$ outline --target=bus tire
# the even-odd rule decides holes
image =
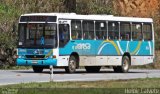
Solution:
[[[43,67],[39,66],[32,66],[34,72],[37,73],[42,73],[43,71]]]
[[[101,67],[99,66],[85,66],[86,71],[90,73],[95,73],[100,71]]]
[[[123,56],[122,61],[121,72],[126,73],[129,71],[130,64],[130,60],[128,56]]]
[[[122,65],[121,66],[117,66],[113,67],[114,71],[114,72],[121,73],[127,73],[129,69],[130,65],[130,60],[128,56],[123,56],[122,61]]]
[[[68,73],[74,73],[76,71],[76,67],[77,63],[76,61],[77,61],[75,57],[76,56],[71,55],[69,59],[68,67],[65,67],[65,71]]]

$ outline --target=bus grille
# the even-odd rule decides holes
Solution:
[[[26,58],[29,59],[35,59],[33,60],[38,59],[44,59],[45,57],[45,55],[26,55]]]

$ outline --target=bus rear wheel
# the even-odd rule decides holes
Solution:
[[[68,67],[65,67],[65,71],[68,73],[74,73],[76,70],[76,65],[77,61],[75,57],[76,56],[71,55],[73,56],[70,56],[69,60]]]
[[[113,67],[114,71],[114,72],[121,73],[127,73],[129,69],[130,65],[130,60],[128,56],[123,56],[122,61],[122,65],[120,66],[115,66]]]
[[[98,72],[100,71],[101,67],[99,66],[86,66],[85,68],[87,72],[91,73]]]
[[[37,73],[42,73],[43,71],[43,67],[39,66],[32,66],[34,72]]]

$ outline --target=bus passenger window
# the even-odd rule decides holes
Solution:
[[[130,23],[120,23],[120,39],[123,40],[130,40],[131,32]]]
[[[71,23],[71,35],[72,39],[81,39],[82,37],[81,25],[81,21],[76,20],[72,20]]]
[[[143,36],[142,35],[142,27],[141,23],[132,23],[132,39],[135,40],[142,40]]]
[[[106,22],[104,21],[96,21],[95,24],[96,35],[96,39],[100,40],[104,39],[103,40],[107,39],[107,33]]]
[[[92,21],[83,21],[83,38],[86,39],[91,39],[89,40],[94,39],[94,22]]]
[[[150,26],[153,26],[149,23],[144,23],[143,26],[143,36],[144,40],[152,40],[152,27]]]
[[[108,22],[108,36],[110,40],[118,40],[119,38],[119,26],[118,22]]]

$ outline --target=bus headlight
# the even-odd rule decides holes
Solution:
[[[18,58],[26,58],[24,56],[20,55],[19,54]]]

